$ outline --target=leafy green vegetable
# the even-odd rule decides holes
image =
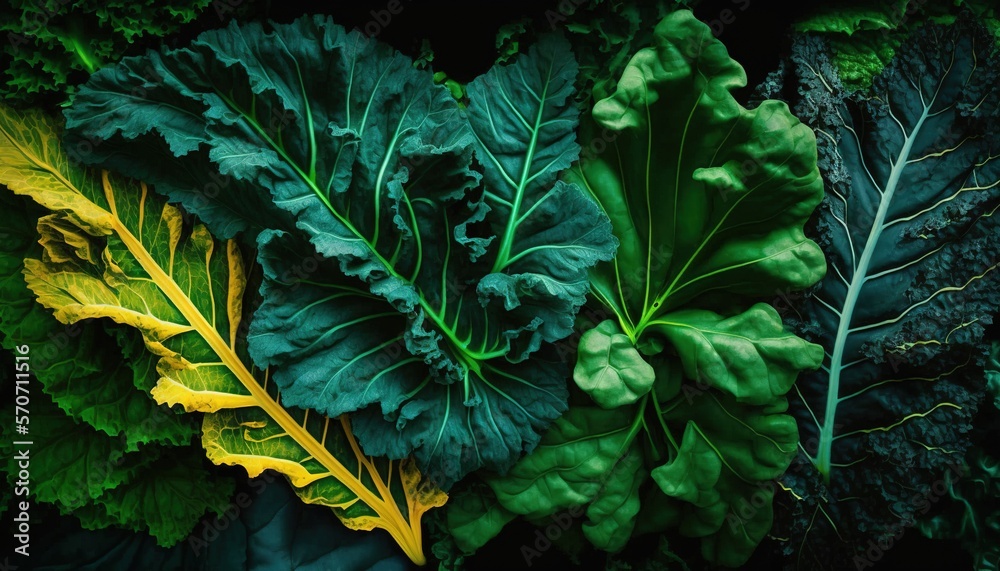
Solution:
[[[31,410],[30,435],[34,444],[31,451],[32,485],[30,489],[38,500],[59,505],[62,509],[69,510],[102,497],[106,492],[132,480],[138,470],[156,460],[160,452],[126,454],[121,441],[107,437],[84,425],[80,425],[63,414],[61,410],[42,395],[38,395]],[[17,461],[11,452],[5,455],[4,469],[10,482],[17,478]],[[10,447],[12,441],[18,440],[12,426],[4,426],[3,431],[5,447]],[[12,409],[12,404],[5,408]]]
[[[980,448],[971,450],[966,459],[965,473],[957,475],[950,471],[944,474],[944,486],[949,499],[945,505],[944,511],[917,523],[918,528],[926,537],[934,539],[960,539],[963,548],[973,556],[973,568],[977,571],[991,571],[1000,567],[1000,500],[1000,461],[986,454]]]
[[[521,52],[521,38],[526,34],[531,23],[531,19],[523,18],[523,19],[501,25],[497,33],[495,42],[498,55],[497,61],[504,64],[509,63]]]
[[[467,85],[468,105],[464,112],[432,76],[389,48],[317,16],[274,27],[269,33],[258,23],[205,33],[190,47],[126,60],[117,69],[99,72],[81,91],[66,117],[78,140],[100,140],[94,153],[81,157],[146,178],[198,216],[219,236],[256,235],[263,275],[262,300],[249,332],[249,350],[258,366],[272,368],[284,402],[332,416],[352,412],[352,425],[366,453],[401,459],[412,452],[432,479],[445,488],[479,466],[502,471],[538,442],[539,434],[565,407],[565,371],[546,343],[567,337],[588,289],[586,268],[613,255],[615,244],[608,221],[579,188],[555,179],[577,157],[577,113],[571,99],[576,66],[566,44],[553,36],[542,40],[513,65],[494,69]],[[211,196],[184,189],[186,173],[203,168],[206,156],[232,184]],[[165,156],[165,148],[178,157],[151,171],[146,165]],[[162,79],[153,85],[142,77],[147,68]],[[267,122],[275,116],[288,119],[275,127]],[[145,89],[145,98],[131,95],[135,88]]]
[[[185,450],[185,454],[164,455],[138,472],[126,485],[117,487],[98,500],[100,507],[106,510],[109,518],[127,529],[139,530],[146,529],[164,545],[170,546],[186,538],[192,529],[191,523],[198,521],[207,509],[220,516],[228,504],[234,487],[231,479],[214,479],[210,473],[203,469],[200,450]]]
[[[31,372],[42,384],[42,388],[66,414],[124,442],[126,451],[136,451],[140,445],[152,443],[174,445],[188,445],[197,430],[197,423],[191,418],[173,413],[168,407],[156,404],[147,394],[156,382],[155,360],[141,351],[141,339],[131,336],[121,339],[125,350],[119,349],[115,334],[107,333],[99,323],[88,323],[67,327],[55,319],[48,310],[37,304],[22,275],[26,255],[39,256],[42,250],[39,240],[50,246],[62,230],[58,226],[42,225],[45,235],[40,236],[36,228],[39,215],[45,213],[27,200],[6,192],[0,195],[4,224],[0,234],[0,330],[3,334],[3,347],[11,351],[15,346],[28,345],[31,349]],[[74,249],[93,255],[91,243],[86,240],[74,245]]]
[[[36,226],[40,209],[24,199],[6,192],[0,195],[5,223],[0,250],[0,330],[5,348],[27,346],[29,371],[27,387],[30,438],[14,436],[12,424],[4,428],[5,441],[31,440],[31,500],[54,504],[64,511],[72,511],[87,528],[113,526],[147,530],[163,545],[173,545],[188,533],[207,510],[221,510],[234,487],[229,478],[213,479],[201,465],[201,449],[188,447],[197,426],[192,420],[154,402],[145,392],[155,383],[155,364],[145,355],[132,355],[136,339],[125,335],[126,353],[118,349],[115,338],[96,323],[66,328],[37,303],[23,280],[24,256],[42,254]],[[53,243],[59,228],[41,223],[41,241],[50,257],[62,254]],[[3,469],[10,481],[16,480],[19,471],[11,450]],[[159,508],[148,516],[134,507],[156,501]],[[89,242],[75,242],[74,251],[90,253]],[[33,379],[38,378],[46,395],[32,394],[39,390]],[[13,406],[4,410],[15,417]]]
[[[192,21],[210,4],[212,0],[173,0],[167,3],[146,1],[142,2],[77,0],[12,0],[1,7],[0,29],[8,39],[4,43],[5,69],[8,76],[5,98],[24,103],[35,102],[39,96],[67,91],[76,73],[82,77],[134,50],[137,42],[151,38],[166,36],[178,30],[181,25]]]
[[[634,347],[631,339],[626,335],[618,331],[618,327],[612,320],[607,320],[583,334],[578,345],[577,365],[574,372],[574,379],[578,387],[588,393],[596,403],[605,408],[614,408],[635,402],[652,388],[655,378],[655,372]]]
[[[907,17],[910,0],[883,0],[878,2],[844,6],[831,10],[829,6],[821,7],[812,15],[794,26],[795,31],[822,34],[830,41],[834,61],[843,84],[849,88],[864,88],[870,86],[872,78],[879,73],[891,59],[901,43],[903,34],[897,29]]]
[[[831,59],[836,68],[842,83],[849,90],[870,88],[874,77],[879,74],[893,57],[912,29],[928,21],[950,23],[962,9],[967,9],[989,28],[996,38],[1000,40],[1000,15],[992,3],[981,0],[878,0],[862,2],[842,2],[817,6],[809,16],[793,26],[794,31],[813,33],[822,36],[830,43]]]
[[[797,40],[784,83],[767,86],[765,94],[781,93],[793,100],[793,108],[820,136],[819,157],[828,192],[814,230],[827,253],[832,271],[813,294],[793,307],[801,334],[823,345],[827,356],[821,371],[807,375],[798,383],[793,407],[805,442],[800,459],[785,480],[800,503],[788,509],[790,520],[781,532],[816,565],[853,565],[842,558],[863,557],[867,540],[893,534],[891,526],[914,521],[913,493],[941,476],[949,465],[959,463],[968,445],[967,434],[983,384],[981,367],[989,347],[982,338],[1000,301],[1000,248],[996,213],[1000,205],[1000,168],[990,136],[996,130],[998,64],[991,39],[981,26],[962,20],[949,28],[930,24],[914,32],[870,89],[852,93],[842,86],[824,45],[813,37]],[[850,544],[845,550],[833,534]]]
[[[966,551],[972,555],[974,569],[978,571],[988,571],[1000,568],[1000,461],[983,448],[988,445],[995,450],[996,429],[977,435],[976,439],[984,447],[975,447],[969,451],[961,471],[948,471],[942,480],[933,484],[931,491],[936,496],[942,496],[943,509],[917,522],[917,527],[926,537],[934,539],[958,539]],[[995,381],[1000,372],[1000,343],[994,342],[990,359],[986,366],[986,373],[988,380],[987,395],[994,398],[995,409],[991,411],[994,417],[1000,408],[1000,390]]]
[[[851,35],[858,31],[894,29],[906,15],[910,0],[884,0],[879,2],[862,4],[841,4],[834,8],[830,6],[823,6],[808,17],[794,25],[794,30],[798,32],[815,32],[828,33],[833,32]]]
[[[603,498],[609,491],[617,495],[614,489],[605,490],[610,484],[616,487],[621,484],[607,477],[620,462],[623,467],[619,476],[629,484],[633,480],[640,481],[646,477],[638,450],[630,450],[629,446],[639,428],[639,422],[622,425],[624,415],[618,410],[609,411],[594,407],[573,407],[559,418],[551,430],[546,433],[537,451],[521,460],[506,476],[487,479],[504,508],[531,519],[541,519],[556,512]],[[632,505],[632,517],[624,517],[621,528],[627,539],[638,505]],[[624,541],[618,541],[611,550],[616,551],[624,547]],[[602,517],[598,517],[591,523],[600,525]]]
[[[125,440],[114,439],[68,417],[44,395],[30,395],[30,500],[56,505],[64,513],[73,513],[85,528],[94,529],[116,526],[134,530],[146,530],[161,545],[170,547],[186,537],[207,511],[222,513],[233,491],[233,481],[227,478],[214,479],[201,465],[201,451],[191,447],[168,448],[156,447],[127,453]],[[12,486],[18,478],[18,463],[11,442],[25,438],[14,433],[12,424],[2,428],[4,455],[7,459],[2,468]],[[12,404],[4,409],[5,416],[13,418],[14,413]]]
[[[616,135],[607,156],[585,158],[567,177],[585,187],[608,214],[621,245],[615,261],[599,265],[591,272],[591,291],[608,319],[582,337],[575,378],[602,406],[639,400],[610,410],[583,404],[571,406],[544,437],[538,449],[517,463],[507,475],[486,478],[505,509],[535,519],[585,504],[587,521],[582,528],[590,543],[610,551],[621,550],[639,521],[647,532],[676,527],[686,536],[701,537],[704,557],[729,567],[743,564],[772,524],[768,481],[781,475],[793,457],[798,439],[794,419],[786,414],[786,394],[799,371],[819,366],[822,350],[784,331],[776,310],[762,303],[740,306],[742,300],[811,285],[823,275],[824,261],[818,246],[804,237],[802,226],[822,196],[813,133],[794,118],[783,103],[767,102],[754,111],[743,109],[729,92],[745,83],[745,75],[706,26],[687,11],[677,11],[656,26],[654,47],[640,50],[625,69],[614,95],[595,104],[593,129],[604,128]],[[654,501],[640,500],[648,474],[655,486]],[[656,378],[649,392],[649,370],[635,363],[642,353]],[[741,507],[759,496],[765,498],[748,513]]]
[[[403,555],[393,552],[392,542],[386,534],[366,534],[360,537],[346,528],[325,508],[303,504],[286,484],[268,473],[241,487],[220,517],[204,521],[181,543],[169,549],[155,545],[147,535],[116,530],[92,531],[82,530],[71,521],[47,513],[39,516],[43,524],[33,529],[33,541],[49,548],[31,554],[32,569],[40,571],[97,571],[168,570],[213,571],[222,569],[237,571],[279,571],[335,569],[339,571],[402,571],[416,568]]]
[[[484,484],[477,482],[457,493],[453,493],[449,503],[445,509],[447,527],[459,550],[466,553],[472,553],[499,533],[503,527],[516,516],[497,502],[495,497]]]
[[[543,14],[544,23],[538,22],[533,29],[525,20],[500,27],[496,41],[500,62],[509,61],[521,49],[532,44],[536,36],[535,28],[548,31],[560,29],[565,31],[581,66],[576,97],[580,108],[589,111],[595,102],[614,93],[617,81],[632,57],[640,48],[648,46],[653,40],[653,23],[658,22],[673,10],[694,4],[686,0],[574,0],[570,2],[560,2]]]
[[[334,419],[285,406],[267,372],[258,373],[247,364],[240,325],[243,319],[246,278],[242,256],[235,242],[216,241],[202,224],[185,225],[179,210],[151,193],[145,184],[70,164],[58,144],[58,129],[38,113],[19,113],[0,107],[0,158],[0,182],[51,211],[38,224],[63,229],[46,244],[42,257],[25,260],[25,282],[63,324],[104,317],[139,330],[148,349],[159,358],[156,369],[161,377],[151,392],[158,403],[181,404],[189,411],[205,412],[201,441],[213,463],[244,466],[252,477],[270,468],[287,476],[305,501],[331,507],[346,525],[355,529],[385,528],[415,562],[423,563],[420,522],[423,512],[446,502],[446,496],[420,475],[412,460],[389,461],[365,455],[355,440],[347,416]],[[83,243],[95,243],[95,251],[75,247]]]

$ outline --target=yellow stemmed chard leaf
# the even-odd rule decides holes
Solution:
[[[25,261],[25,280],[43,305],[53,310],[56,318],[67,324],[90,318],[106,318],[140,330],[148,350],[160,357],[157,368],[161,378],[151,393],[158,403],[181,404],[187,411],[205,413],[202,440],[209,458],[217,464],[242,465],[252,477],[269,468],[287,476],[304,502],[329,506],[348,527],[363,530],[382,528],[389,532],[413,561],[424,564],[420,523],[423,512],[446,503],[447,496],[422,476],[411,459],[392,461],[366,456],[356,441],[347,417],[329,418],[310,411],[283,406],[274,383],[269,384],[267,372],[255,371],[246,355],[242,325],[247,282],[243,255],[235,242],[216,240],[202,224],[194,223],[140,182],[75,165],[60,145],[58,126],[35,111],[23,114],[0,105],[0,182],[17,194],[26,195],[53,212],[39,220],[43,256]]]

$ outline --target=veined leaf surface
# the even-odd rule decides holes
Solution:
[[[195,419],[176,413],[152,400],[148,393],[156,382],[156,357],[146,353],[139,335],[111,335],[98,321],[67,326],[52,317],[51,312],[36,303],[34,294],[26,287],[23,272],[25,256],[38,256],[41,251],[36,219],[47,212],[28,199],[5,192],[0,197],[0,207],[4,215],[0,236],[0,330],[3,334],[3,346],[8,349],[27,344],[31,349],[31,371],[44,390],[65,413],[76,420],[85,422],[110,437],[122,437],[131,453],[146,444],[187,445],[198,429]],[[73,245],[76,250],[88,252],[92,245],[89,240]],[[53,237],[43,236],[41,241],[49,241]]]
[[[602,129],[611,142],[606,153],[583,158],[565,177],[588,190],[608,216],[621,245],[615,259],[591,269],[591,288],[596,314],[608,316],[581,336],[574,379],[601,408],[577,403],[554,424],[537,450],[517,463],[505,476],[487,479],[504,509],[535,519],[572,507],[587,505],[583,534],[594,546],[613,551],[622,548],[637,527],[659,533],[675,527],[684,535],[701,538],[702,554],[715,564],[742,566],[772,526],[771,493],[766,482],[781,475],[795,455],[798,433],[785,396],[800,371],[820,366],[822,349],[786,331],[775,308],[752,299],[814,284],[826,270],[821,251],[802,229],[823,194],[815,159],[815,136],[779,101],[769,101],[752,110],[742,108],[730,92],[746,83],[743,70],[691,11],[678,11],[664,18],[655,29],[653,45],[640,50],[626,66],[614,93],[596,103],[581,139]],[[765,500],[750,512],[737,513],[748,496]],[[652,499],[640,490],[647,482],[654,486]]]
[[[815,136],[779,101],[765,101],[753,110],[742,107],[731,92],[746,83],[746,73],[705,25],[686,10],[678,10],[657,24],[653,45],[639,51],[627,65],[613,94],[595,104],[589,131],[614,134],[606,153],[582,159],[569,178],[583,185],[608,214],[621,245],[615,260],[597,265],[591,273],[593,297],[610,318],[603,327],[623,333],[634,346],[616,349],[635,358],[635,351],[669,361],[657,369],[652,393],[625,417],[639,419],[659,447],[647,455],[647,469],[666,499],[659,495],[650,509],[675,515],[662,520],[661,528],[676,525],[684,535],[702,538],[702,552],[709,561],[729,566],[741,566],[772,526],[771,494],[759,486],[783,472],[793,458],[798,435],[785,398],[800,371],[819,366],[821,349],[784,330],[780,316],[771,306],[751,301],[814,284],[826,271],[822,253],[802,229],[823,193],[815,158]],[[764,504],[747,516],[735,515],[741,500],[762,494]],[[578,355],[577,373],[594,368],[589,355]],[[599,328],[586,332],[581,343],[602,333]]]
[[[817,567],[851,565],[839,557],[864,557],[870,539],[891,534],[898,524],[912,522],[921,505],[913,499],[962,459],[983,379],[982,369],[989,347],[982,339],[1000,301],[1000,218],[1000,147],[995,143],[999,63],[992,38],[977,24],[963,20],[953,26],[928,25],[914,31],[870,88],[855,92],[845,88],[833,65],[827,45],[815,38],[798,38],[788,65],[785,91],[779,83],[768,87],[792,100],[794,110],[818,133],[820,165],[828,193],[817,218],[817,239],[824,245],[831,269],[817,291],[792,306],[800,333],[825,347],[824,367],[800,379],[792,403],[803,437],[802,459],[785,479],[799,499],[789,501],[790,533],[795,543],[806,546],[799,559]],[[848,550],[838,546],[840,539],[851,544]]]
[[[274,379],[287,403],[333,416],[350,412],[364,450],[398,459],[412,453],[425,471],[445,488],[480,466],[502,472],[537,444],[541,432],[565,409],[567,365],[551,356],[548,344],[568,336],[588,290],[587,267],[613,256],[615,244],[607,217],[575,186],[557,179],[580,153],[575,138],[578,114],[571,97],[578,68],[565,40],[547,36],[512,65],[494,68],[468,85],[469,105],[463,113],[446,88],[434,84],[431,71],[415,69],[410,59],[383,44],[337,26],[324,16],[265,27],[255,23],[207,32],[188,47],[126,60],[116,69],[99,71],[81,91],[66,116],[77,140],[96,139],[102,144],[86,159],[165,182],[162,189],[225,236],[242,231],[257,238],[265,282],[248,338],[250,353],[258,367],[275,367]],[[206,158],[235,183],[207,198],[182,188],[185,174],[204,167]],[[139,166],[165,153],[178,170]],[[261,204],[267,215],[245,216],[243,200]],[[298,269],[295,260],[312,260]]]
[[[287,476],[303,501],[330,506],[347,526],[359,529],[385,528],[414,561],[422,563],[420,517],[427,509],[444,504],[446,496],[424,480],[411,460],[381,461],[364,455],[354,438],[347,417],[331,418],[284,406],[268,375],[255,375],[240,344],[246,279],[243,258],[234,241],[216,241],[204,226],[185,221],[180,210],[166,203],[141,183],[71,165],[59,146],[58,129],[40,114],[1,109],[0,116],[0,182],[53,211],[38,222],[43,235],[61,238],[46,240],[41,258],[25,260],[25,281],[62,323],[104,317],[140,330],[149,350],[160,357],[157,367],[161,377],[152,394],[159,403],[181,404],[189,411],[205,412],[202,442],[213,462],[244,465],[251,477],[271,468]],[[91,256],[72,246],[84,242],[100,244],[100,249]]]

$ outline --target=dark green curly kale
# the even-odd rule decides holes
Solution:
[[[789,100],[795,113],[817,132],[819,161],[828,193],[816,217],[814,235],[827,254],[830,271],[810,297],[791,304],[785,318],[794,323],[800,335],[824,346],[826,356],[821,370],[800,376],[790,408],[798,418],[802,444],[799,457],[786,474],[775,534],[790,539],[787,549],[797,551],[800,568],[869,568],[926,509],[935,482],[961,467],[973,416],[984,389],[983,365],[989,348],[983,334],[1000,302],[1000,227],[1000,149],[994,136],[998,109],[997,75],[1000,70],[990,33],[970,17],[948,25],[927,25],[913,31],[869,89],[853,91],[843,86],[827,43],[816,37],[798,38],[792,55],[761,89],[761,96]]]

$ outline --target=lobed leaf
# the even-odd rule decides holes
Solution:
[[[750,111],[740,106],[730,93],[745,83],[745,73],[706,26],[685,10],[665,17],[655,29],[653,46],[642,49],[628,62],[613,94],[595,104],[592,122],[583,126],[581,138],[602,131],[612,135],[607,153],[583,158],[565,177],[585,188],[609,217],[621,246],[614,260],[599,264],[590,272],[595,314],[610,317],[581,337],[574,379],[601,406],[621,404],[610,411],[575,405],[558,420],[537,451],[518,462],[506,476],[488,480],[504,508],[536,519],[575,506],[589,506],[583,532],[594,545],[613,551],[621,548],[634,530],[659,533],[675,526],[686,536],[702,538],[702,554],[714,564],[742,566],[772,526],[771,480],[781,475],[794,456],[799,436],[785,396],[800,371],[818,367],[822,359],[821,348],[784,331],[779,314],[767,304],[747,304],[752,299],[814,284],[826,269],[821,250],[804,235],[804,225],[823,195],[815,159],[815,136],[778,101],[769,101]],[[640,489],[648,473],[657,489],[651,496]]]
[[[917,507],[912,494],[934,481],[963,455],[983,382],[981,367],[990,346],[982,339],[1000,300],[1000,274],[996,213],[1000,205],[1000,170],[992,134],[999,102],[993,89],[1000,71],[990,36],[977,24],[962,19],[953,26],[927,25],[914,31],[870,88],[857,91],[845,89],[831,63],[829,50],[818,39],[798,39],[789,62],[788,82],[803,95],[793,99],[794,109],[821,135],[820,162],[828,193],[818,215],[816,233],[826,250],[832,271],[813,294],[794,305],[798,330],[825,348],[824,366],[799,381],[792,406],[807,444],[787,481],[797,499],[788,510],[787,530],[794,538],[831,537],[805,542],[816,546],[803,553],[813,565],[847,564],[844,558],[864,558],[868,538],[883,536],[899,522],[912,521]],[[823,543],[839,544],[848,541],[848,549],[822,549]]]
[[[640,50],[627,65],[612,95],[594,104],[593,121],[583,135],[601,130],[614,136],[606,154],[584,158],[568,177],[586,188],[607,213],[622,247],[614,261],[598,265],[591,273],[593,297],[633,346],[618,351],[644,353],[656,372],[652,396],[631,413],[647,434],[646,463],[654,482],[670,500],[655,495],[650,503],[662,516],[638,516],[647,532],[677,526],[683,535],[702,538],[702,553],[709,561],[728,566],[742,566],[771,527],[772,511],[768,481],[781,475],[792,460],[798,436],[785,397],[800,371],[816,368],[823,357],[820,348],[784,331],[779,314],[767,304],[747,305],[746,301],[814,284],[826,271],[822,251],[804,235],[804,225],[823,194],[815,159],[815,136],[778,101],[766,101],[753,110],[743,109],[730,93],[745,84],[745,73],[706,26],[685,10],[666,16],[655,30],[653,46]],[[741,509],[748,498],[763,499],[749,514]],[[580,358],[577,371],[587,362]]]
[[[152,400],[148,392],[156,382],[155,359],[145,353],[137,336],[123,336],[121,349],[115,336],[96,323],[86,323],[68,327],[53,318],[50,312],[36,303],[34,295],[27,287],[22,273],[26,256],[40,254],[37,226],[38,215],[44,212],[29,201],[9,193],[2,193],[0,199],[6,217],[4,227],[0,232],[0,330],[3,334],[3,346],[9,350],[16,346],[27,345],[31,351],[31,373],[42,383],[42,388],[65,413],[77,421],[83,421],[110,437],[122,437],[129,453],[146,444],[184,445],[190,442],[197,429],[192,419],[177,414]],[[91,243],[85,240],[74,247],[86,251]],[[52,237],[44,236],[40,239],[45,242]]]
[[[182,404],[186,410],[205,412],[202,442],[213,462],[244,465],[251,477],[271,468],[287,476],[305,501],[331,507],[345,524],[356,529],[385,528],[415,562],[423,562],[419,519],[426,510],[443,504],[447,497],[424,480],[411,461],[380,461],[365,455],[355,441],[346,417],[334,419],[285,406],[266,373],[256,376],[239,348],[246,278],[242,255],[234,241],[216,241],[204,226],[185,224],[180,210],[152,194],[144,184],[71,165],[52,143],[58,130],[37,113],[20,114],[4,108],[2,118],[4,163],[0,181],[17,193],[27,195],[54,212],[39,220],[42,229],[60,227],[60,240],[47,241],[41,259],[25,260],[26,284],[63,324],[101,316],[139,330],[149,350],[160,358],[156,368],[161,377],[151,394],[161,403]],[[100,247],[89,257],[70,245],[93,239]]]
[[[510,66],[496,68],[469,84],[465,112],[432,75],[389,47],[315,16],[271,27],[251,24],[205,33],[189,47],[126,60],[116,70],[98,73],[82,90],[66,118],[77,139],[102,143],[83,159],[149,178],[166,194],[200,216],[218,235],[256,237],[264,279],[261,305],[252,322],[248,346],[257,366],[271,367],[286,403],[332,416],[351,412],[354,428],[366,452],[399,459],[413,453],[423,469],[445,488],[479,466],[502,471],[537,443],[541,431],[566,408],[565,372],[546,344],[567,337],[588,289],[586,268],[613,255],[615,244],[606,218],[578,188],[556,179],[580,152],[574,140],[577,116],[570,97],[577,68],[565,41],[546,38]],[[196,190],[215,170],[228,183],[210,194]],[[178,169],[148,165],[150,157],[163,157]]]

